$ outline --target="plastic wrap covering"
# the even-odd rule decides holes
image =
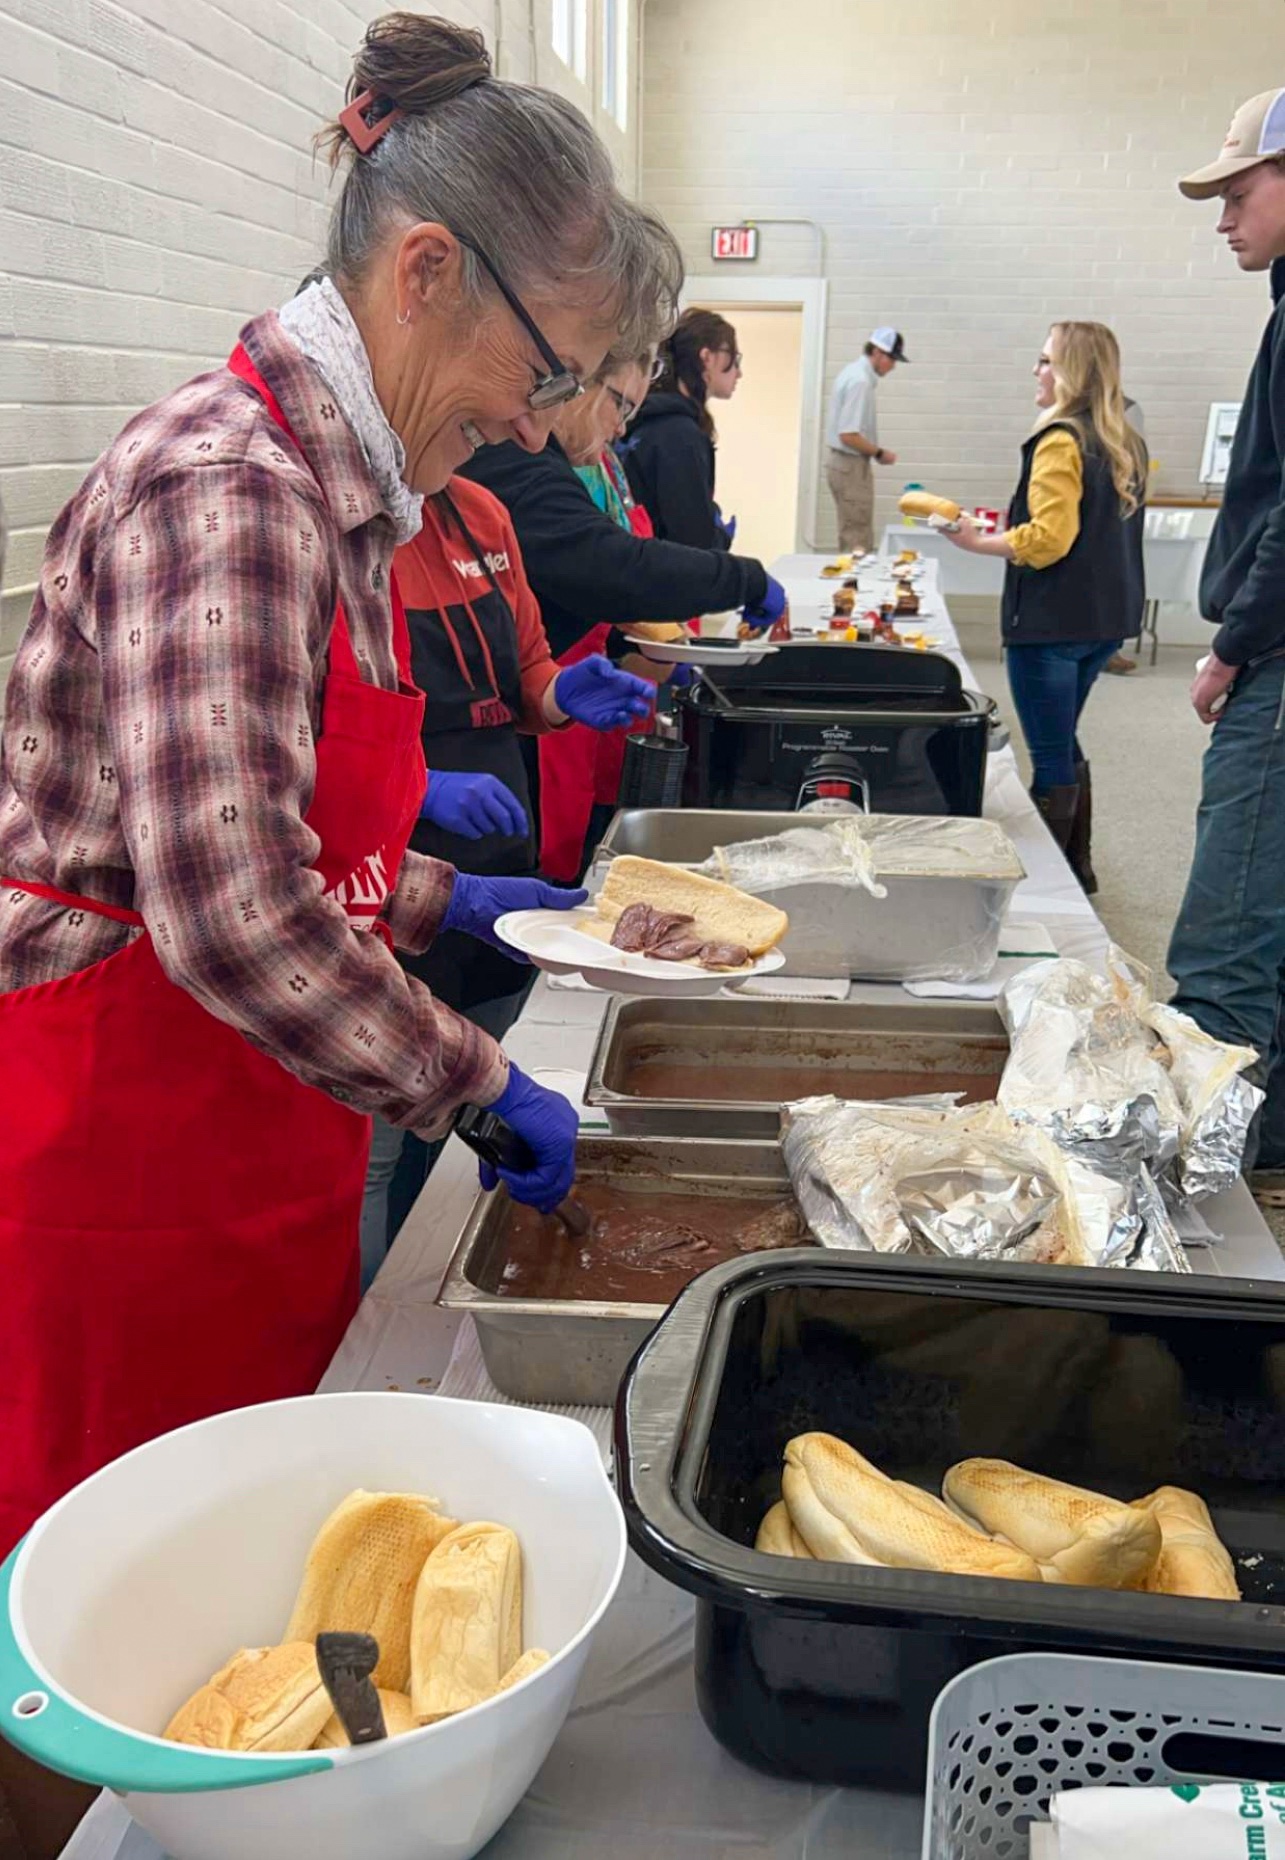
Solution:
[[[1000,1000],[1013,1047],[999,1089],[1000,1102],[1019,1121],[1039,1125],[1059,1146],[1114,1174],[1159,1177],[1172,1203],[1195,1202],[1232,1185],[1239,1172],[1248,1128],[1263,1094],[1242,1075],[1257,1057],[1253,1049],[1227,1045],[1206,1035],[1190,1018],[1153,1000],[1149,973],[1113,945],[1104,977],[1072,958],[1038,965],[1014,978]]]
[[[698,871],[756,895],[762,890],[805,880],[829,879],[857,884],[879,900],[887,897],[887,890],[876,881],[873,850],[857,817],[848,816],[821,827],[799,826],[764,838],[717,847]]]
[[[1013,890],[1024,874],[1021,863],[1003,830],[985,819],[846,816],[814,825],[802,824],[769,836],[717,847],[697,870],[772,901],[787,912],[792,924],[784,945],[788,973],[874,980],[971,982],[989,974],[997,958],[1001,925]]]
[[[1064,1151],[1037,1125],[1019,1125],[997,1104],[968,1106],[846,1102],[830,1096],[801,1100],[782,1109],[783,1153],[798,1203],[817,1241],[832,1248],[1059,1264],[1190,1271],[1185,1254],[1151,1177],[1116,1176]]]

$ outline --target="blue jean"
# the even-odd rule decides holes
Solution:
[[[1252,1076],[1269,1094],[1245,1164],[1285,1167],[1285,1009],[1281,1000],[1285,966],[1285,654],[1240,672],[1205,753],[1192,868],[1170,946],[1168,965],[1178,987],[1173,1001],[1213,1037],[1254,1046],[1261,1056]]]
[[[373,1120],[372,1140],[360,1222],[361,1289],[364,1293],[380,1269],[398,1229],[390,1217],[391,1191],[408,1133],[377,1116]],[[501,1041],[519,1014],[527,992],[525,988],[515,993],[478,1004],[464,1011],[464,1017]],[[442,1138],[421,1147],[422,1181],[427,1179],[446,1139]]]
[[[1033,767],[1033,789],[1038,795],[1077,782],[1076,764],[1084,760],[1076,734],[1078,721],[1090,690],[1104,666],[1119,649],[1122,642],[1089,642],[1007,645],[1006,654],[1009,685]]]

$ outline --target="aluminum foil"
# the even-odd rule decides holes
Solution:
[[[1065,1153],[1042,1128],[1014,1121],[999,1105],[864,1103],[819,1096],[782,1107],[782,1150],[798,1203],[819,1244],[838,1249],[1185,1272],[1191,1269],[1161,1197],[1146,1169],[1116,1175]]]
[[[1170,1203],[1199,1200],[1233,1184],[1239,1172],[1248,1127],[1263,1094],[1242,1075],[1256,1058],[1254,1051],[1213,1040],[1186,1016],[1153,1000],[1148,972],[1112,946],[1105,977],[1072,958],[1036,965],[1014,978],[1000,999],[1013,1048],[997,1095],[1014,1120],[1040,1127],[1065,1151],[1110,1174],[1141,1183],[1141,1173],[1173,1190]]]

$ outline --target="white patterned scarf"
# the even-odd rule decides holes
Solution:
[[[402,442],[387,420],[376,394],[370,362],[360,332],[340,292],[328,277],[312,283],[281,307],[278,319],[289,338],[319,372],[363,450],[400,543],[409,542],[421,529],[423,497],[404,483],[405,453]]]

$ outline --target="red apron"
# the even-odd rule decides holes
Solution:
[[[618,799],[627,736],[652,732],[655,724],[654,707],[647,717],[603,733],[577,723],[539,738],[540,871],[546,878],[570,884],[578,879],[585,838],[595,804],[614,806]],[[563,669],[607,648],[611,626],[605,624],[597,626],[557,659]],[[655,534],[650,518],[643,506],[634,503],[628,511],[632,533],[645,538]]]
[[[359,1216],[371,1121],[300,1081],[168,980],[146,934],[89,969],[0,998],[0,1558],[51,1502],[107,1461],[164,1431],[233,1407],[311,1392],[321,1378],[357,1305]],[[395,693],[361,683],[342,606],[335,610],[309,825],[322,841],[317,868],[354,923],[369,929],[392,888],[422,800],[425,778],[420,733],[423,697],[410,686],[407,623],[394,585],[394,637],[402,688]],[[0,884],[139,926],[138,914],[6,876]],[[283,412],[240,347],[228,365],[263,397],[275,422],[293,438]]]

